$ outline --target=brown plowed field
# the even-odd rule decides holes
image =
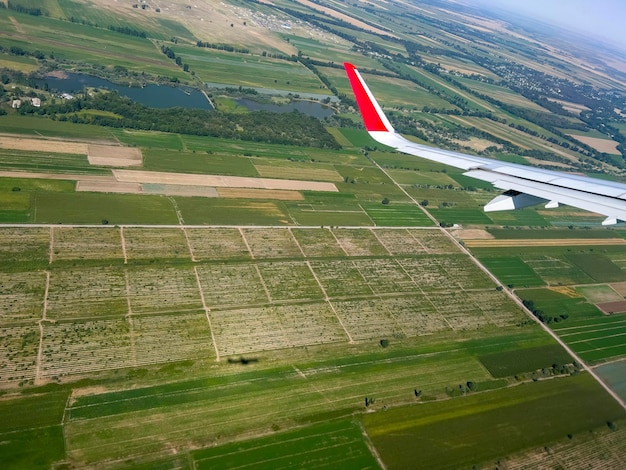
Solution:
[[[88,159],[90,164],[94,165],[119,167],[122,166],[141,166],[142,162],[142,154],[140,148],[127,147],[119,146],[101,145],[90,144],[88,147]]]
[[[125,170],[113,170],[113,174],[118,181],[123,182],[187,185],[220,187],[241,188],[250,188],[274,190],[290,190],[297,191],[302,190],[325,191],[337,192],[337,188],[333,183],[295,180],[282,180],[278,179],[211,175],[188,174],[160,172]]]
[[[74,154],[80,154],[87,155],[88,151],[88,144],[84,143],[52,140],[45,139],[35,139],[18,137],[0,136],[0,148],[28,151]]]
[[[142,193],[141,185],[134,183],[128,183],[112,182],[104,179],[99,181],[78,181],[76,187],[76,191],[83,192],[97,192],[112,193],[135,194]]]
[[[596,304],[603,312],[607,314],[618,313],[622,313],[626,312],[626,301],[622,300],[623,301],[615,301]]]

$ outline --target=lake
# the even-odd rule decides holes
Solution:
[[[213,108],[203,93],[195,89],[187,87],[150,84],[143,87],[131,87],[116,84],[104,79],[83,74],[68,73],[66,78],[48,77],[40,82],[40,86],[47,84],[49,89],[70,94],[80,92],[86,87],[114,90],[120,94],[148,107],[159,108],[179,107],[212,110]]]
[[[148,107],[157,108],[184,107],[182,108],[214,110],[212,106],[203,93],[196,89],[190,87],[149,84],[142,87],[133,87],[115,84],[108,80],[83,74],[67,73],[65,78],[61,78],[50,76],[43,80],[39,81],[39,86],[47,85],[49,89],[57,92],[73,94],[80,92],[87,87],[92,88],[114,90],[120,94]],[[296,110],[319,119],[327,117],[335,113],[332,108],[315,101],[298,100],[284,105],[258,103],[252,100],[243,98],[237,100],[237,103],[252,111],[261,110],[279,113],[284,113]]]

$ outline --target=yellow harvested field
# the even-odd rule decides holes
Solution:
[[[70,173],[65,174],[55,173],[21,172],[23,171],[0,171],[0,177],[15,178],[38,179],[68,180],[71,181],[106,181],[110,184],[115,183],[115,179],[111,176],[95,175],[72,174]]]
[[[614,283],[610,284],[611,288],[613,289],[619,294],[623,296],[626,296],[626,282],[617,282],[619,283]]]
[[[619,155],[620,153],[617,149],[618,143],[612,140],[594,137],[583,136],[574,134],[567,134],[579,141],[586,144],[599,151],[611,154],[615,154]]]
[[[141,183],[187,185],[220,187],[265,189],[278,190],[292,190],[297,191],[304,190],[338,192],[335,184],[325,182],[274,179],[264,178],[242,177],[216,175],[206,175],[175,173],[126,170],[112,170],[117,181],[131,183]]]
[[[71,154],[87,155],[90,164],[104,166],[140,166],[142,163],[142,154],[140,149],[115,145],[89,144],[81,142],[76,142],[60,140],[28,138],[9,136],[0,136],[0,148],[13,150]]]
[[[262,199],[287,200],[293,201],[298,200],[304,200],[304,196],[298,191],[279,190],[251,189],[253,188],[220,188],[217,190],[219,197],[228,198]]]
[[[486,239],[470,239],[464,241],[465,245],[470,248],[495,247],[531,247],[535,246],[539,247],[548,246],[596,246],[619,245],[626,245],[626,239],[620,238],[608,238],[604,239],[494,239],[490,240]]]
[[[460,145],[468,147],[476,151],[482,151],[489,147],[494,146],[498,148],[502,148],[502,144],[500,144],[484,139],[473,137],[468,140],[463,140],[453,139],[453,142],[457,143]]]
[[[142,193],[142,188],[140,184],[134,183],[122,183],[103,178],[100,180],[89,180],[87,181],[79,180],[76,185],[76,191],[81,192],[95,192],[112,193],[135,194]]]
[[[576,291],[574,287],[566,286],[559,286],[557,287],[550,287],[549,290],[565,295],[571,298],[582,298],[583,296],[579,293]]]
[[[291,166],[270,165],[254,164],[255,167],[260,176],[270,178],[278,178],[295,179],[304,174],[309,178],[317,181],[340,182],[344,179],[342,177],[335,169],[327,168],[319,168],[301,167],[297,165]]]
[[[482,229],[459,229],[451,232],[455,238],[464,240],[471,239],[469,240],[486,239],[490,239],[488,240],[495,239],[493,235],[487,231]]]
[[[0,136],[0,148],[27,151],[58,153],[80,154],[84,155],[88,155],[88,144],[84,143],[52,140],[16,137]]]
[[[141,166],[142,162],[142,154],[139,148],[105,145],[100,145],[90,144],[88,147],[88,160],[90,164],[102,166],[113,166],[117,167],[124,166]]]

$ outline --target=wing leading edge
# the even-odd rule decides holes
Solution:
[[[561,203],[607,216],[602,225],[614,225],[618,220],[626,221],[626,185],[556,171],[544,170],[530,166],[514,164],[416,144],[404,138],[395,131],[355,66],[349,63],[343,63],[367,131],[374,140],[402,152],[435,161],[466,170],[465,175],[491,183],[505,192],[488,203],[483,209],[487,212],[492,211],[518,209],[543,202],[547,208],[557,207]]]

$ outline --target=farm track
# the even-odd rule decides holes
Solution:
[[[39,333],[39,341],[34,382],[37,384],[41,383],[41,369],[43,350],[43,343],[44,331],[43,322],[47,320],[46,316],[47,314],[48,300],[48,296],[50,280],[50,272],[46,270],[46,281],[44,294],[44,298],[42,308],[42,318],[38,321]]]

